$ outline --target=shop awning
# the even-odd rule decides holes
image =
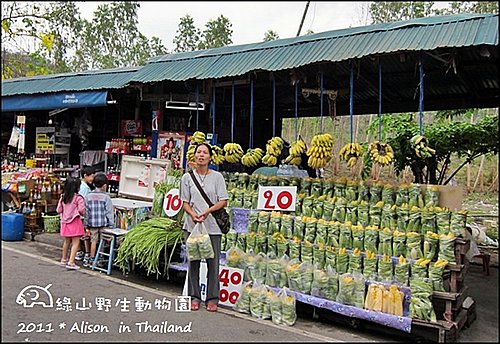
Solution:
[[[107,106],[107,91],[89,91],[87,92],[64,92],[45,94],[23,95],[4,97],[2,97],[2,104],[1,106],[2,112],[13,111],[47,110],[62,108],[73,108],[90,107]]]

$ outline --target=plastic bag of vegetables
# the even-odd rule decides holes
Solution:
[[[299,238],[301,241],[304,237],[304,235],[305,223],[302,216],[297,216],[294,218],[293,229],[293,236]]]
[[[397,230],[403,232],[403,231],[407,233],[409,232],[407,228],[408,227],[409,217],[409,209],[407,204],[405,203],[397,208],[396,213],[397,211]]]
[[[463,209],[457,212],[455,211],[451,213],[450,222],[450,231],[456,235],[454,236],[461,237],[465,237],[466,231],[466,220],[468,211],[465,209]]]
[[[319,219],[323,217],[323,213],[324,203],[326,199],[326,195],[320,195],[322,196],[315,197],[313,201],[312,216],[313,217],[317,219]]]
[[[366,227],[369,225],[369,203],[363,200],[358,202],[357,211],[357,224]]]
[[[430,262],[430,260],[425,258],[419,258],[412,264],[411,269],[411,275],[412,279],[420,279],[427,278],[428,276],[428,265]]]
[[[325,264],[325,249],[324,244],[320,243],[316,245],[313,245],[313,263],[319,267],[319,268],[323,268]]]
[[[392,231],[388,228],[384,228],[383,230],[379,231],[379,240],[378,253],[384,255],[392,256],[392,243],[393,235]]]
[[[359,180],[358,191],[358,200],[361,204],[362,200],[368,204],[370,200],[370,190],[369,185],[367,185],[366,186],[365,181],[361,180],[360,182]]]
[[[326,246],[325,249],[325,266],[327,266],[329,265],[333,267],[336,267],[336,260],[337,254],[334,247],[330,246]]]
[[[384,204],[381,200],[370,207],[369,212],[370,221],[369,224],[374,226],[378,226],[379,227],[381,223],[381,217],[382,211]]]
[[[251,232],[246,235],[246,252],[252,251],[256,250],[256,246],[257,234],[256,232]]]
[[[328,223],[328,222],[322,219],[319,219],[316,223],[316,234],[314,239],[314,243],[319,244],[325,244],[327,243]]]
[[[249,233],[253,232],[255,233],[257,232],[258,224],[258,220],[259,212],[257,211],[250,211],[248,217],[248,223],[247,232]]]
[[[352,232],[351,228],[352,224],[350,221],[348,221],[344,223],[341,223],[340,227],[339,244],[340,247],[348,248],[352,248]]]
[[[438,247],[439,238],[439,234],[428,231],[425,235],[424,237],[423,248],[423,257],[432,261],[433,261],[436,256]]]
[[[257,232],[259,235],[264,236],[268,234],[268,229],[271,212],[264,211],[260,211],[258,214],[258,221]]]
[[[384,206],[382,210],[380,227],[382,228],[386,227],[392,229],[390,230],[395,230],[397,227],[397,207],[394,205],[388,204],[384,204]]]
[[[367,251],[369,250],[373,252],[378,252],[378,248],[379,234],[380,229],[378,227],[374,226],[367,226],[365,229],[364,234],[364,236],[365,234],[363,246],[364,244],[364,250]]]
[[[394,187],[390,184],[386,184],[383,186],[381,200],[383,201],[385,205],[389,204],[390,206],[395,205],[395,192]]]
[[[293,236],[293,226],[294,218],[288,214],[283,214],[281,217],[280,228],[280,232],[283,236],[284,238],[291,239]]]
[[[405,255],[406,253],[406,233],[402,232],[398,232],[397,230],[393,232],[392,245],[393,243],[392,250],[392,255],[394,256],[398,256]]]
[[[214,257],[214,253],[210,238],[210,237],[203,222],[200,222],[195,225],[186,241],[187,250],[188,254],[188,259],[191,260],[209,259]]]
[[[310,294],[312,281],[313,279],[313,273],[314,267],[312,263],[307,261],[300,263],[300,265],[298,271],[299,274],[298,279],[299,290],[296,291],[298,291],[305,294]]]
[[[450,231],[450,225],[451,213],[448,208],[443,208],[437,207],[435,208],[436,214],[436,221],[437,233],[440,234],[448,234]]]
[[[313,180],[314,179],[310,177],[306,177],[301,180],[300,191],[300,193],[305,193],[306,195],[310,195],[311,193],[311,187]]]
[[[345,198],[343,197],[338,197],[337,195],[337,197],[334,210],[332,214],[332,220],[336,221],[340,221],[342,224],[345,220],[346,214],[346,205],[347,203]]]
[[[440,236],[439,234],[439,245],[438,258],[442,260],[446,260],[451,263],[455,263],[455,254],[454,250],[456,238],[455,234],[452,232],[448,233],[450,234],[445,235],[441,234]]]
[[[404,256],[400,255],[398,260],[394,267],[394,272],[395,270],[394,277],[395,281],[402,285],[407,286],[409,282],[409,273],[410,265],[409,265],[407,260]]]
[[[270,319],[271,317],[269,288],[259,282],[255,282],[252,287],[250,291],[250,314],[254,317],[260,319]]]
[[[257,268],[256,260],[257,258],[252,249],[248,251],[245,258],[244,275],[243,280],[246,281],[253,281],[256,279],[257,271],[256,272]]]
[[[429,278],[432,282],[433,288],[433,290],[438,291],[445,292],[443,277],[443,272],[448,263],[446,260],[443,260],[439,259],[435,262],[430,263],[428,268]]]
[[[302,215],[303,201],[306,196],[307,198],[307,194],[301,192],[300,194],[299,192],[296,198],[296,208],[294,213],[292,213],[296,216],[300,216]]]
[[[327,179],[322,179],[322,186],[323,190],[322,194],[327,196],[327,198],[333,197],[334,193],[334,179],[332,178],[325,178]]]
[[[372,250],[367,250],[366,252],[365,250],[365,255],[363,261],[363,274],[367,279],[372,280],[376,280],[377,276],[377,263],[378,259],[375,253],[376,252],[370,251]]]
[[[410,207],[409,216],[409,220],[406,228],[407,232],[416,232],[421,233],[421,209],[415,206]]]
[[[237,247],[231,247],[226,253],[226,266],[231,267],[243,269],[245,268],[246,253],[239,248]]]
[[[427,185],[425,189],[424,200],[425,206],[430,207],[435,207],[439,205],[439,187],[436,185]]]
[[[311,195],[312,196],[305,197],[302,202],[302,210],[301,215],[307,217],[311,217],[313,214],[313,206],[315,198],[315,196]]]
[[[333,212],[335,208],[335,198],[328,198],[324,200],[323,205],[323,210],[322,219],[328,221],[332,220]]]
[[[349,259],[348,264],[348,272],[350,273],[359,272],[357,273],[362,273],[362,259],[361,250],[357,248],[356,247],[353,251],[348,254]]]
[[[391,257],[386,255],[384,255],[378,259],[378,280],[381,281],[386,281],[391,282],[394,280],[393,273],[393,263]]]
[[[246,251],[246,240],[247,234],[245,233],[237,233],[236,240],[236,244],[235,246],[239,248],[243,251]]]
[[[359,308],[363,308],[364,304],[365,288],[365,279],[363,275],[359,273],[354,273],[350,274],[341,274],[339,277],[339,290],[335,301],[347,305],[351,305]]]
[[[355,249],[364,250],[364,243],[365,229],[363,226],[359,225],[354,225],[351,227],[352,235],[352,248]]]
[[[345,221],[349,221],[354,225],[356,225],[358,223],[358,219],[357,210],[358,202],[357,200],[353,200],[346,205],[346,216]]]
[[[375,204],[381,201],[382,201],[382,193],[383,183],[378,181],[373,181],[370,186],[370,202],[371,204]]]
[[[326,273],[328,277],[328,283],[326,289],[325,289],[321,291],[324,296],[325,299],[329,299],[330,300],[335,301],[338,293],[338,289],[339,285],[338,282],[339,276],[334,267],[330,265],[328,265],[325,269]]]
[[[264,252],[262,253],[267,253],[268,249],[267,240],[268,242],[268,236],[266,235],[261,234],[257,234],[255,240],[255,246],[254,251],[257,253]]]
[[[297,318],[296,309],[296,299],[294,294],[290,292],[287,288],[283,288],[283,292],[280,296],[282,305],[283,324],[287,326],[293,326],[295,323]]]
[[[239,296],[233,308],[235,310],[241,313],[243,313],[250,314],[251,292],[253,283],[255,283],[251,281],[248,281],[242,285],[242,288]]]
[[[271,319],[274,324],[279,325],[283,324],[282,303],[279,292],[277,292],[271,289],[270,292],[270,303]]]
[[[286,267],[286,273],[288,281],[288,285],[291,290],[299,291],[300,287],[300,280],[299,282],[300,273],[299,268],[300,270],[300,264],[301,264],[299,259],[290,259],[287,266]]]
[[[288,242],[289,252],[289,257],[292,259],[301,259],[301,241],[299,238],[295,237],[290,241]]]
[[[254,280],[259,282],[263,284],[265,282],[266,278],[267,267],[268,259],[265,253],[261,252],[259,252],[255,257],[255,271]]]
[[[421,233],[424,234],[428,232],[429,231],[433,232],[437,232],[436,215],[436,214],[433,207],[424,207],[421,211]]]
[[[424,206],[424,201],[420,184],[410,184],[409,188],[408,189],[408,195],[409,197],[408,202],[410,209],[414,206],[419,208],[423,208]]]
[[[247,190],[243,197],[243,208],[248,209],[252,209],[253,202],[254,196],[256,193],[255,191],[251,190]]]
[[[316,235],[316,229],[317,219],[312,217],[302,217],[302,221],[306,222],[305,223],[304,232],[304,236],[303,240],[308,240],[306,241],[314,242]]]
[[[329,224],[328,232],[327,237],[327,244],[328,246],[339,247],[340,226],[342,224],[338,221],[330,221]]]
[[[406,184],[401,184],[397,187],[396,192],[396,197],[395,204],[399,207],[403,205],[404,204],[408,204],[409,200],[408,185]]]
[[[345,273],[348,271],[349,261],[349,257],[346,248],[340,247],[338,250],[336,260],[336,269],[338,273]]]
[[[322,269],[315,265],[313,272],[313,280],[311,286],[311,295],[323,298],[326,298],[324,292],[327,291],[328,285],[328,280],[329,278],[327,274],[326,270]]]
[[[421,247],[421,234],[417,232],[407,232],[407,239],[406,244],[407,248],[405,256],[411,259],[415,260],[424,256]]]
[[[279,233],[275,233],[273,236],[275,237],[276,243],[276,256],[281,257],[285,255],[288,255],[288,249],[289,241],[284,236]]]
[[[339,177],[334,179],[334,186],[335,184],[334,191],[334,196],[338,197],[337,198],[341,197],[344,198],[345,196],[345,192],[347,180],[345,177]]]
[[[358,182],[353,180],[348,180],[346,185],[345,196],[347,202],[350,202],[358,199]]]
[[[272,211],[270,216],[268,230],[268,234],[271,235],[275,233],[280,231],[281,215],[281,213],[277,211]]]

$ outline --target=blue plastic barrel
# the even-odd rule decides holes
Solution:
[[[24,228],[25,220],[23,214],[14,213],[10,213],[2,212],[2,241],[18,241],[23,240],[24,234]]]

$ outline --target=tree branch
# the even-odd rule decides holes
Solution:
[[[463,162],[448,178],[443,184],[444,185],[446,185],[456,174],[462,167],[471,162],[478,157],[484,154],[482,153],[477,153],[477,154],[470,157]]]

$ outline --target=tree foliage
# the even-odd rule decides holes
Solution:
[[[200,37],[200,30],[195,27],[193,18],[188,14],[184,15],[186,16],[180,18],[180,22],[178,28],[176,32],[177,34],[174,38],[173,42],[175,46],[174,51],[177,52],[183,52],[192,51],[196,50],[199,43]]]
[[[380,23],[385,23],[395,21],[400,21],[423,17],[428,16],[432,14],[433,1],[377,1],[370,4],[370,13],[373,24]]]
[[[274,40],[279,39],[279,36],[277,32],[272,30],[268,30],[264,35],[263,41],[265,41],[265,42]]]
[[[217,19],[213,19],[208,21],[205,26],[205,30],[203,31],[201,39],[198,46],[199,49],[205,49],[216,48],[226,46],[232,44],[232,37],[233,30],[231,29],[232,25],[230,21],[226,16],[220,15]]]
[[[498,13],[498,1],[450,1],[450,7],[445,8],[436,10],[436,14],[441,15],[455,14],[466,13]]]

